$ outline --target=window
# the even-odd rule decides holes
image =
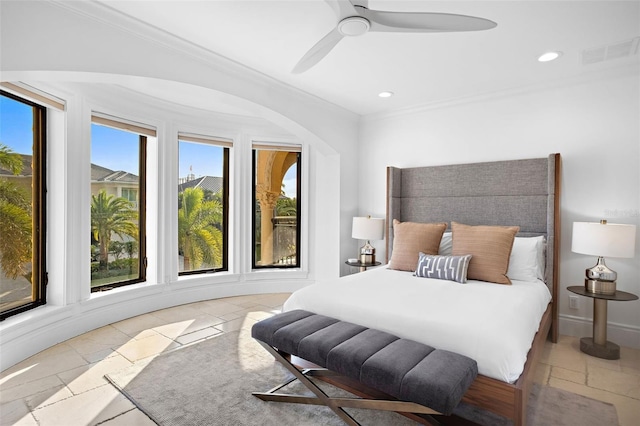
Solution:
[[[228,270],[228,246],[229,150],[231,143],[202,136],[179,134],[179,146],[178,217],[178,249],[179,275],[183,275]]]
[[[301,173],[300,166],[301,150],[299,146],[281,146],[253,143],[253,216],[252,239],[253,243],[252,260],[253,268],[277,268],[300,267],[300,213]]]
[[[91,291],[103,291],[115,287],[144,281],[146,277],[145,195],[146,183],[146,154],[147,136],[155,136],[154,130],[100,116],[94,116],[91,131]]]
[[[131,203],[134,207],[137,207],[137,197],[138,193],[137,189],[129,188],[122,188],[121,191],[121,197],[125,199]]]
[[[0,90],[0,320],[45,303],[46,289],[45,253],[46,193],[45,179],[46,173],[46,108]]]

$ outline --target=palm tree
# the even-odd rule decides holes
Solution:
[[[16,279],[18,275],[25,275],[24,265],[31,260],[32,252],[32,222],[30,197],[27,192],[8,180],[2,179],[0,183],[0,265],[7,276],[12,279]],[[21,155],[13,152],[9,147],[0,143],[0,168],[8,170],[15,175],[22,173],[23,164]]]
[[[101,190],[98,194],[92,196],[91,213],[91,230],[94,237],[98,242],[100,254],[100,267],[108,270],[108,249],[112,234],[115,234],[122,238],[127,235],[137,239],[138,235],[138,227],[136,223],[138,216],[137,211],[133,209],[130,202],[124,198],[111,195],[107,195],[105,191]]]
[[[205,201],[203,189],[198,188],[188,188],[182,193],[181,204],[178,211],[178,241],[179,251],[184,255],[184,270],[188,271],[194,268],[198,268],[204,263],[214,266],[222,265],[222,233],[219,228],[222,220],[222,204],[216,200]]]
[[[19,175],[23,168],[23,163],[21,155],[12,151],[9,147],[1,143],[0,144],[0,167],[4,169],[8,170],[15,175]]]
[[[276,216],[296,216],[297,212],[297,203],[296,198],[281,197],[277,200],[276,207]]]

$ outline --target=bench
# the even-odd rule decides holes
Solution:
[[[477,375],[477,365],[475,361],[465,356],[448,351],[435,349],[427,345],[392,335],[388,333],[303,310],[295,310],[282,313],[256,323],[252,328],[252,336],[295,376],[291,380],[267,392],[253,392],[254,395],[265,401],[290,402],[328,406],[348,424],[359,425],[343,408],[364,408],[432,415],[450,415]],[[332,374],[343,375],[392,397],[388,400],[356,398],[330,398],[307,377]],[[295,379],[299,380],[317,396],[314,397],[276,393]],[[289,355],[296,356],[323,368],[300,370],[291,363]]]

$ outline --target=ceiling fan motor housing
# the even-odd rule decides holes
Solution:
[[[368,32],[370,28],[370,23],[366,18],[360,17],[352,16],[354,17],[348,17],[340,21],[338,25],[338,29],[341,34],[345,36],[357,36],[362,35]]]

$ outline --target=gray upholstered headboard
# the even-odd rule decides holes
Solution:
[[[557,298],[559,223],[559,183],[560,154],[552,154],[544,158],[410,168],[387,167],[387,206],[386,243],[387,263],[391,256],[393,244],[393,218],[403,222],[456,222],[472,225],[520,225],[520,236],[530,236],[545,235],[547,242],[546,281],[555,302]],[[557,319],[557,304],[554,302],[554,319]]]

